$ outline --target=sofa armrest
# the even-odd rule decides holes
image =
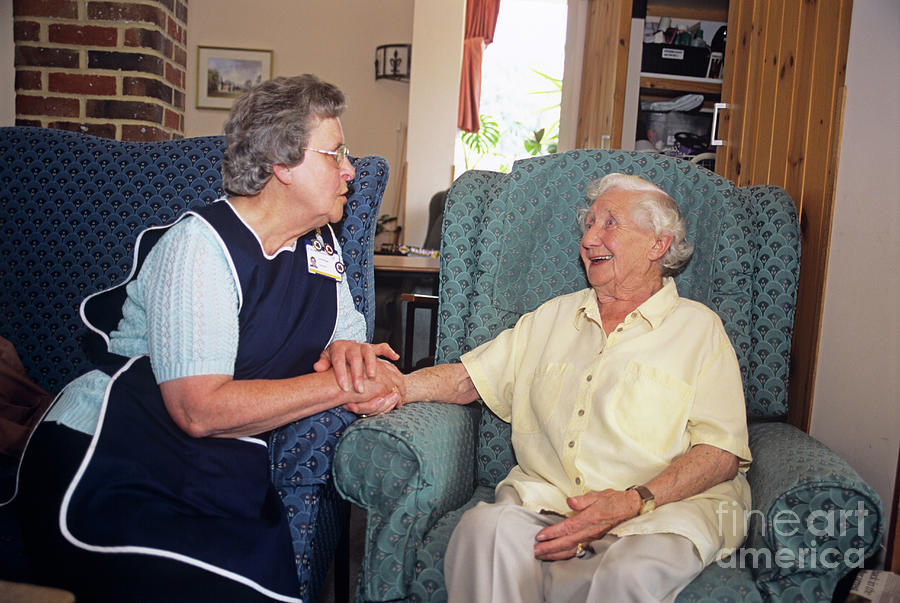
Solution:
[[[754,458],[748,476],[754,501],[745,546],[737,555],[736,563],[751,564],[758,588],[774,600],[792,600],[801,595],[807,600],[830,599],[837,582],[852,569],[859,567],[880,546],[884,528],[883,510],[880,498],[841,457],[813,438],[788,424],[766,423],[750,425],[750,446]]]
[[[462,505],[472,494],[474,487],[474,445],[479,405],[473,404],[466,406],[432,403],[410,403],[398,411],[356,422],[346,431],[336,450],[334,470],[335,484],[340,494],[367,511],[366,552],[362,565],[362,599],[376,602],[406,598],[413,578],[416,551],[428,531],[443,514]]]

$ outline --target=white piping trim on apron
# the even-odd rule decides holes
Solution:
[[[225,201],[229,206],[239,220],[254,237],[259,245],[261,252],[266,259],[271,260],[283,252],[292,252],[296,250],[299,237],[295,240],[293,244],[289,246],[284,246],[275,251],[273,254],[268,254],[265,249],[259,236],[251,226],[226,198]]]
[[[153,230],[166,229],[170,228],[188,216],[192,215],[198,218],[209,227],[222,249],[233,275],[238,296],[238,312],[242,308],[243,298],[242,290],[232,258],[218,232],[201,216],[193,210],[183,212],[172,224],[149,227],[141,231],[138,235],[135,242],[131,269],[127,277],[121,282],[114,286],[104,290],[93,293],[84,298],[79,306],[79,313],[82,321],[88,329],[97,334],[104,340],[108,351],[110,346],[110,340],[108,335],[100,329],[90,323],[85,314],[85,306],[88,301],[96,296],[127,285],[136,277],[136,269],[141,241],[145,233]],[[234,211],[227,199],[221,198],[214,202],[225,202]]]
[[[67,517],[68,508],[75,490],[87,468],[95,451],[105,421],[110,391],[117,378],[137,361],[146,355],[139,355],[132,358],[112,376],[105,390],[100,412],[100,417],[89,447],[64,496],[59,514],[59,525],[61,533],[71,544],[84,550],[105,554],[129,553],[150,555],[174,560],[203,569],[245,585],[275,600],[290,603],[302,603],[302,599],[283,595],[270,590],[244,576],[189,556],[157,548],[130,545],[114,546],[104,546],[92,545],[80,540],[72,534],[67,525]]]
[[[41,417],[29,434],[27,439],[17,466],[12,493],[8,499],[4,501],[0,501],[0,508],[13,502],[18,494],[18,490],[21,470],[24,458],[31,440],[38,427],[43,423],[44,419],[60,398],[62,391],[60,391],[54,398],[42,414]]]
[[[334,324],[332,332],[327,341],[332,342],[335,336],[337,330],[341,308],[340,307],[340,303],[341,295],[340,288],[345,282],[348,277],[345,270],[342,280],[340,282],[335,281],[336,290],[335,291],[336,296],[335,299],[336,312]],[[341,255],[341,259],[343,260],[342,251],[337,237],[334,232],[330,223],[326,224],[329,229],[334,246],[335,253]],[[350,286],[348,282],[346,286]]]
[[[137,236],[133,252],[133,259],[131,269],[126,279],[114,286],[104,290],[93,293],[84,298],[79,305],[79,314],[86,327],[103,338],[109,352],[110,340],[108,335],[90,323],[84,312],[84,307],[87,301],[93,297],[120,287],[125,286],[134,279],[141,240],[145,232],[152,230],[167,229],[175,225],[188,215],[192,215],[198,218],[209,227],[224,253],[233,277],[238,297],[238,313],[242,307],[243,297],[240,282],[231,256],[224,242],[218,232],[201,216],[193,210],[187,210],[173,224],[149,227],[141,231]],[[13,491],[8,499],[0,502],[0,507],[10,504],[16,497],[18,493],[22,460],[34,433],[58,401],[70,382],[57,394],[41,416],[34,429],[30,432],[17,467]],[[239,439],[267,447],[267,443],[261,439],[248,437],[243,437]],[[227,203],[227,199],[221,198],[216,201],[223,201]]]

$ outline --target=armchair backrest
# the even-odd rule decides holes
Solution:
[[[220,168],[225,138],[218,136],[145,143],[110,140],[74,132],[28,127],[0,127],[0,334],[14,343],[31,379],[54,394],[67,382],[91,367],[79,343],[84,331],[79,315],[79,303],[87,295],[116,283],[129,273],[136,236],[144,227],[170,223],[185,209],[201,206],[222,196]],[[373,268],[374,226],[388,177],[388,165],[382,157],[370,156],[353,159],[357,174],[339,232],[353,299],[367,318],[368,336],[372,336],[374,315]]]
[[[749,418],[781,418],[787,413],[787,382],[800,253],[800,235],[794,203],[783,189],[769,186],[738,189],[729,181],[691,163],[670,157],[620,151],[581,150],[517,161],[509,174],[476,171],[463,173],[450,189],[442,235],[440,312],[436,361],[449,362],[513,325],[520,316],[552,298],[588,286],[579,257],[580,230],[576,210],[587,205],[585,190],[589,183],[611,172],[636,174],[662,187],[676,200],[686,220],[688,237],[695,245],[694,257],[676,280],[680,295],[705,303],[720,315],[739,357]],[[513,462],[511,452],[497,445],[508,440],[508,428],[485,411],[480,429],[479,480],[489,486],[504,476]]]

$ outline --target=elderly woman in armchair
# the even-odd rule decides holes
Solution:
[[[426,368],[407,376],[407,399],[468,403],[479,397],[502,419],[511,423],[512,443],[518,464],[498,486],[494,504],[480,504],[464,514],[451,539],[444,562],[449,601],[670,601],[710,563],[739,547],[745,535],[744,513],[750,509],[750,490],[744,474],[750,462],[742,384],[735,352],[717,315],[701,304],[679,297],[672,275],[689,261],[693,246],[685,240],[684,222],[674,201],[658,187],[633,176],[611,174],[590,187],[580,252],[591,288],[550,300],[494,339],[462,356],[460,363]]]

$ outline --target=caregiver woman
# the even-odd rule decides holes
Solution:
[[[131,276],[124,302],[110,302],[102,293],[85,302],[95,315],[116,317],[108,336],[108,363],[69,384],[34,435],[22,463],[19,503],[24,535],[37,582],[73,590],[79,601],[193,601],[300,600],[295,561],[284,510],[269,480],[264,433],[286,424],[338,406],[359,414],[380,414],[403,402],[403,376],[384,358],[398,358],[386,344],[367,345],[364,319],[355,309],[343,271],[339,244],[330,224],[341,220],[349,183],[354,177],[339,118],[346,104],[340,90],[310,75],[264,81],[237,101],[226,126],[227,147],[222,167],[225,198],[188,214],[167,229],[150,229],[139,238],[139,249],[152,248]]]

